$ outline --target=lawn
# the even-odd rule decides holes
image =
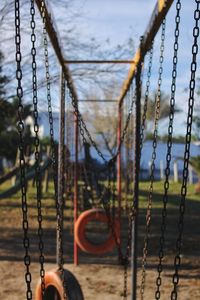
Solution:
[[[64,257],[69,267],[80,279],[87,299],[98,299],[98,286],[102,283],[102,288],[107,296],[103,294],[105,299],[121,299],[120,294],[123,286],[118,283],[123,281],[123,271],[118,264],[117,253],[115,249],[112,253],[99,257],[80,252],[80,266],[75,269],[71,263],[73,262],[73,220],[72,201],[66,201],[64,235]],[[19,291],[23,291],[23,260],[24,250],[22,244],[22,239],[23,233],[21,229],[21,205],[20,194],[19,192],[10,198],[0,200],[0,257],[2,269],[2,275],[7,273],[6,278],[1,276],[0,280],[5,283],[4,288],[0,288],[3,299],[22,299],[15,283],[8,291],[5,287],[12,284],[12,274],[13,270],[7,266],[12,265],[20,271],[20,282],[16,281],[20,287]],[[200,263],[200,216],[200,196],[194,193],[194,185],[188,185],[188,190],[184,223],[184,231],[181,255],[181,277],[180,286],[183,286],[180,300],[193,299],[199,299],[200,295],[199,287],[200,283],[200,271],[199,267]],[[167,213],[167,224],[165,242],[165,257],[163,261],[165,278],[163,285],[164,293],[163,299],[169,299],[169,294],[171,287],[171,277],[173,273],[173,263],[176,252],[175,246],[178,233],[179,205],[180,197],[181,183],[175,183],[171,182],[170,186]],[[148,299],[152,299],[155,287],[155,285],[152,281],[156,278],[157,257],[159,249],[160,230],[162,206],[163,182],[154,182],[154,188],[152,200],[152,207],[148,249],[147,268],[147,273]],[[45,258],[49,268],[55,267],[56,239],[56,217],[55,202],[53,198],[53,186],[51,182],[49,192],[44,194],[42,202],[43,210],[43,220],[45,251]],[[28,202],[29,208],[28,212],[29,220],[30,252],[32,258],[33,270],[34,275],[38,278],[36,265],[38,260],[37,214],[36,203],[35,190],[29,182],[28,197]],[[149,182],[141,182],[139,194],[138,241],[138,264],[139,268],[138,285],[140,281],[140,272],[145,226],[146,207],[149,191]],[[127,218],[124,210],[122,222],[122,237],[124,251],[127,237]],[[0,186],[0,191],[9,187],[10,182]],[[100,279],[92,276],[100,271],[99,276],[104,276]],[[94,237],[98,236],[98,232],[93,232]],[[94,285],[91,293],[91,281]],[[13,298],[13,294],[18,295]],[[36,282],[34,278],[34,287]]]

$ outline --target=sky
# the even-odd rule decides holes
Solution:
[[[77,25],[78,34],[82,40],[88,40],[93,37],[104,46],[106,38],[110,40],[110,46],[113,47],[117,44],[122,44],[130,37],[134,39],[135,48],[138,48],[140,37],[145,31],[149,22],[156,0],[100,0],[84,0],[86,1],[75,0],[77,7],[81,6],[81,23]],[[182,135],[182,126],[186,120],[187,102],[188,96],[185,90],[188,86],[189,82],[191,57],[191,46],[193,41],[192,34],[192,30],[194,25],[193,14],[195,7],[195,1],[182,0],[180,33],[179,44],[178,71],[176,100],[178,107],[182,109],[183,113],[181,113],[176,126],[176,132]],[[162,89],[166,94],[170,95],[171,76],[172,68],[173,49],[176,7],[175,0],[166,18],[166,32],[163,70],[163,78]],[[160,32],[156,37],[154,49],[154,57],[152,75],[152,89],[156,89],[157,85],[159,53],[160,45]],[[122,83],[127,75],[127,69],[124,70]],[[130,59],[134,57],[134,52],[128,57],[124,59]],[[59,13],[54,8],[55,14],[55,20]],[[163,124],[163,128],[166,128],[167,120]],[[119,84],[119,89],[118,93],[120,93],[121,84]],[[87,57],[82,57],[82,59],[87,59]],[[59,21],[58,24],[58,30],[59,28]],[[199,75],[199,71],[196,73]]]
[[[85,59],[91,58],[91,51],[84,51],[80,48],[76,49],[76,45],[70,48],[63,38],[69,33],[68,29],[73,28],[73,34],[72,38],[80,43],[86,43],[94,38],[101,46],[101,52],[114,49],[119,44],[123,45],[129,38],[133,38],[135,49],[137,49],[140,37],[145,31],[149,22],[156,0],[76,0],[65,2],[63,6],[58,5],[59,1],[55,0],[48,0],[56,28],[59,35],[66,59],[74,58]],[[193,12],[195,8],[195,1],[182,0],[180,36],[179,47],[178,70],[176,100],[177,104],[183,111],[178,118],[176,125],[176,134],[182,133],[182,126],[186,119],[186,115],[188,94],[184,90],[188,87],[189,83],[191,56],[191,46],[193,41],[192,34],[192,30],[194,23],[193,16]],[[162,89],[166,94],[170,95],[171,76],[174,34],[175,0],[167,16],[165,47]],[[151,91],[155,90],[157,86],[160,39],[160,33],[158,33],[155,42],[151,86]],[[74,76],[74,84],[80,98],[84,98],[83,90],[89,93],[99,88],[94,84],[91,86],[86,77],[82,77],[81,80]],[[6,26],[6,30],[0,33],[1,48],[6,54],[6,59],[9,60],[11,55],[14,59],[14,51],[15,47],[12,40],[8,43],[2,43],[2,38],[7,38],[14,28]],[[27,47],[30,40],[28,33],[29,22],[28,18],[29,10],[25,13],[26,17],[21,21],[24,28],[22,43],[22,51],[27,51]],[[114,98],[118,97],[123,82],[127,76],[129,66],[122,66],[121,69],[119,82],[114,91]],[[59,109],[59,81],[57,81],[53,88],[53,96],[55,109]],[[43,64],[41,48],[41,41],[38,37],[38,61],[38,65]],[[24,69],[27,78],[23,79],[26,87],[31,82],[30,73],[25,64]],[[59,74],[59,66],[54,64],[51,68],[52,74]],[[128,53],[124,59],[133,59],[136,50],[134,50]],[[147,62],[145,62],[144,73],[143,77],[145,82],[146,77]],[[6,71],[13,73],[13,66],[9,65]],[[38,20],[37,25],[37,30],[41,30],[41,24]],[[100,73],[98,80],[103,82],[103,75]],[[92,54],[92,58],[97,58],[95,49]],[[44,71],[42,75],[38,75],[39,79],[44,78]],[[15,18],[12,11],[9,19]],[[24,96],[27,101],[31,100],[29,96]],[[2,0],[0,6],[6,1],[8,0]],[[106,84],[109,84],[110,79],[109,77]],[[162,128],[166,128],[166,121]],[[69,2],[70,6],[65,5]],[[50,53],[53,54],[52,48]],[[105,42],[109,39],[109,43]],[[40,97],[44,97],[42,93]]]

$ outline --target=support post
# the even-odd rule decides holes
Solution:
[[[163,160],[160,160],[160,179],[163,180],[164,180],[164,165]]]
[[[119,150],[119,153],[117,157],[117,183],[118,201],[118,209],[119,227],[120,236],[119,238],[121,243],[121,207],[121,147]],[[118,121],[117,138],[117,145],[119,148],[121,141],[121,137],[122,119],[122,109],[120,105],[118,108]]]
[[[131,300],[136,300],[137,284],[137,253],[138,231],[138,210],[139,182],[140,159],[140,132],[141,110],[141,75],[142,63],[138,64],[136,76],[136,91],[135,114],[135,134],[134,157],[134,184],[133,197],[134,213],[135,211],[134,217],[132,223],[132,231],[131,264]]]
[[[47,168],[44,173],[44,177],[43,184],[44,182],[43,187],[43,193],[47,193],[49,188],[49,168]],[[47,159],[49,159],[50,155],[50,146],[48,145],[46,149]]]
[[[174,182],[178,182],[178,166],[177,161],[174,161],[173,170],[174,168]]]
[[[75,224],[77,220],[78,216],[78,118],[76,114],[74,114],[74,133],[75,151],[75,156],[74,175],[74,232],[75,230]],[[74,265],[78,266],[78,246],[74,237]]]
[[[58,156],[58,183],[57,216],[57,233],[56,254],[56,261],[60,269],[64,268],[63,267],[63,215],[64,201],[63,197],[64,191],[64,152],[65,130],[65,81],[63,72],[61,67],[60,78],[60,107],[59,128],[59,135]]]
[[[189,184],[193,184],[193,169],[191,165],[189,165]]]

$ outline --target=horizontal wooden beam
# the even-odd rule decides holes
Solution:
[[[46,4],[44,4],[44,8],[42,8],[42,4],[41,0],[35,0],[41,16],[42,18],[42,9],[46,12],[45,16],[46,20],[45,27],[46,25],[46,30],[48,34],[53,47],[56,54],[61,67],[62,67],[63,73],[66,81],[67,81],[71,94],[75,101],[78,101],[77,93],[75,87],[74,88],[72,77],[69,69],[65,62],[64,56],[62,52],[61,46],[59,40],[58,34],[52,20],[50,12]]]
[[[132,60],[65,60],[65,63],[68,64],[133,64],[136,63]]]
[[[111,99],[79,99],[79,102],[105,102],[103,103],[108,102],[119,102],[117,100]]]
[[[154,9],[149,23],[145,32],[143,36],[142,43],[142,47],[141,49],[141,45],[136,52],[136,53],[133,59],[134,63],[135,64],[132,64],[129,70],[128,75],[122,86],[120,95],[118,99],[119,103],[119,106],[121,106],[123,102],[123,100],[127,93],[129,89],[133,79],[136,73],[137,67],[139,63],[143,62],[144,58],[144,57],[151,47],[153,41],[162,23],[162,22],[171,6],[174,0],[157,0],[157,2]]]

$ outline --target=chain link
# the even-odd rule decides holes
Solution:
[[[175,39],[174,44],[173,64],[172,75],[171,92],[170,103],[169,122],[168,129],[167,152],[166,157],[165,180],[164,184],[163,207],[162,211],[161,234],[159,241],[160,241],[159,258],[159,262],[157,266],[157,270],[158,274],[156,281],[156,287],[155,298],[159,300],[161,295],[160,290],[162,282],[161,274],[163,269],[162,261],[164,256],[165,236],[166,228],[167,206],[168,200],[169,178],[171,170],[170,168],[171,160],[172,145],[173,129],[173,125],[175,105],[176,80],[177,74],[178,52],[179,31],[180,19],[181,4],[180,0],[178,0],[176,4],[176,10],[175,25],[176,23],[174,34]]]
[[[181,199],[179,209],[178,235],[176,242],[176,249],[177,253],[174,260],[174,272],[172,281],[173,283],[173,289],[171,293],[171,300],[175,300],[179,297],[177,291],[179,280],[179,273],[181,262],[181,255],[180,257],[182,245],[183,226],[184,222],[185,204],[187,192],[188,170],[189,165],[190,153],[190,148],[192,128],[193,112],[194,105],[195,83],[195,79],[197,67],[198,42],[199,32],[200,8],[200,0],[195,0],[197,6],[195,12],[194,11],[195,26],[193,29],[193,34],[194,40],[192,48],[191,76],[189,86],[188,114],[187,118],[187,122],[186,139],[184,157],[183,176],[181,190]]]
[[[30,1],[31,5],[30,11],[31,19],[30,25],[31,27],[31,38],[32,46],[31,50],[32,60],[32,79],[33,101],[33,105],[34,109],[33,113],[34,119],[34,128],[35,136],[34,140],[35,150],[35,176],[36,188],[37,206],[38,216],[37,214],[38,226],[38,232],[39,244],[38,244],[40,256],[39,255],[40,268],[41,286],[42,294],[42,298],[44,297],[45,285],[45,277],[44,262],[45,260],[43,252],[44,248],[43,237],[43,233],[42,222],[43,218],[42,214],[41,191],[41,181],[40,160],[41,160],[39,135],[38,112],[38,107],[37,84],[37,72],[36,53],[36,49],[35,44],[36,46],[35,23],[35,12],[34,1],[32,0]]]
[[[25,165],[24,142],[24,133],[23,110],[23,105],[22,100],[23,96],[22,79],[22,72],[21,63],[22,59],[21,48],[21,43],[20,20],[20,0],[15,0],[15,34],[16,56],[16,71],[17,87],[16,91],[18,102],[18,114],[19,120],[17,125],[17,129],[19,134],[19,144],[20,158],[19,162],[20,166],[20,174],[21,194],[22,216],[23,238],[23,244],[25,252],[24,259],[25,271],[26,293],[26,299],[31,300],[32,298],[32,292],[31,285],[32,277],[30,271],[31,257],[30,259],[29,251],[30,243],[28,233],[29,229],[28,216],[27,191],[27,184],[25,174]]]
[[[73,105],[75,115],[77,116],[79,129],[81,137],[82,137],[82,144],[87,143],[87,138],[86,140],[85,134],[85,132],[91,144],[95,149],[99,156],[104,162],[108,167],[109,163],[102,152],[101,152],[96,143],[93,139],[86,125],[78,108],[78,106],[77,102],[74,98],[70,90],[70,86],[68,82],[67,85],[68,83],[69,94],[72,101],[72,107]],[[133,107],[135,100],[135,98],[133,97],[129,111],[122,134],[120,140],[116,153],[110,160],[111,161],[116,161],[117,157],[119,154],[126,135],[129,124],[130,119],[133,111]]]
[[[66,300],[68,299],[67,294],[69,294],[67,291],[67,285],[65,280],[64,265],[63,242],[63,233],[64,211],[64,191],[65,183],[64,185],[65,178],[64,180],[65,164],[65,150],[64,146],[65,136],[65,87],[65,80],[63,72],[62,71],[61,80],[61,105],[60,112],[61,110],[60,117],[60,131],[59,150],[58,173],[58,197],[57,206],[58,204],[57,211],[57,257],[58,269],[60,273],[63,286],[63,298]]]
[[[146,124],[146,118],[148,106],[149,95],[150,85],[151,72],[152,68],[153,50],[153,42],[150,50],[149,59],[149,60],[147,76],[147,80],[146,84],[145,95],[143,111],[142,117],[141,130],[140,148],[140,154],[141,156],[143,146],[144,138],[144,132]]]
[[[54,177],[55,195],[55,199],[57,199],[57,172],[56,151],[56,147],[54,137],[54,124],[52,107],[51,90],[51,79],[49,67],[49,61],[48,44],[48,40],[46,26],[46,13],[45,4],[44,0],[41,0],[41,13],[43,24],[43,40],[44,50],[45,66],[46,86],[47,92],[48,112],[50,130],[51,148],[51,154],[52,164],[54,172]]]
[[[153,193],[154,175],[155,169],[156,151],[157,147],[158,125],[160,114],[161,91],[162,79],[164,55],[164,45],[165,37],[166,23],[165,18],[162,23],[161,42],[160,50],[159,67],[158,85],[157,89],[155,113],[154,128],[152,147],[153,147],[152,155],[151,159],[150,178],[150,183],[148,197],[147,201],[146,222],[145,228],[144,245],[143,251],[142,268],[142,274],[140,290],[140,296],[142,300],[144,297],[145,284],[146,276],[146,269],[148,250],[149,237],[151,218],[152,205]],[[141,151],[140,154],[141,156]]]

